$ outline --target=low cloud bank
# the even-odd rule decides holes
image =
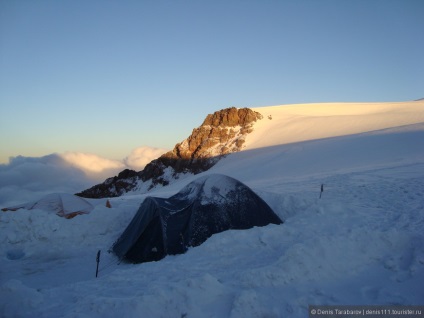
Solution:
[[[103,158],[94,154],[75,152],[66,152],[57,156],[59,156],[70,165],[82,171],[93,180],[97,180],[104,179],[110,177],[128,167],[120,161]]]
[[[142,170],[147,163],[165,153],[165,149],[146,147],[141,147],[133,150],[123,161],[106,159],[93,154],[74,152],[68,152],[61,154],[52,154],[41,157],[29,157],[19,156],[10,158],[9,164],[0,164],[0,208],[35,200],[47,194],[56,192],[77,193],[94,185],[116,175],[124,169]]]
[[[72,166],[57,154],[52,154],[41,157],[27,157],[19,156],[11,158],[8,164],[4,164],[0,165],[0,206],[17,204],[36,199],[46,194],[54,192],[65,192],[74,193],[85,188],[93,183],[82,170]]]
[[[133,150],[130,155],[126,157],[123,161],[128,168],[138,171],[141,170],[149,163],[153,160],[156,159],[169,150],[161,148],[148,147],[144,146],[145,147],[140,147]]]

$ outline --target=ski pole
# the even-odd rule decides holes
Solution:
[[[101,250],[98,250],[96,260],[97,264],[96,271],[96,279],[98,275],[99,264],[100,260],[100,256]]]

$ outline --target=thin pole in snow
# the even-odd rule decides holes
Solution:
[[[321,184],[321,189],[319,198],[321,199],[322,194],[324,190],[324,186],[325,185]]]
[[[96,278],[98,277],[98,273],[100,258],[101,250],[98,250],[96,260],[97,264],[96,269]]]

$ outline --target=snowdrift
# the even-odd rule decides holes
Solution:
[[[198,178],[186,186],[178,193],[167,199],[154,197],[147,197],[141,205],[136,215],[113,247],[113,251],[121,258],[137,263],[161,260],[165,255],[185,253],[188,248],[200,245],[213,235],[231,229],[247,229],[257,226],[264,226],[270,224],[281,224],[282,222],[269,206],[248,187],[235,179],[224,175],[213,174]]]

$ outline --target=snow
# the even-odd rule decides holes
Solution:
[[[218,174],[210,174],[197,178],[192,182],[183,188],[180,193],[189,200],[191,200],[201,194],[202,196],[201,200],[202,204],[209,204],[212,202],[220,202],[227,197],[230,192],[237,191],[237,181],[224,175]],[[219,189],[215,188],[218,183],[219,185]]]
[[[43,210],[21,210],[0,214],[0,317],[308,317],[308,304],[423,304],[424,258],[424,101],[416,102],[365,104],[321,104],[278,106],[254,109],[265,116],[255,124],[253,133],[247,136],[245,151],[227,156],[205,174],[219,173],[228,175],[245,183],[263,198],[286,223],[279,225],[272,225],[245,230],[233,230],[214,235],[204,243],[182,255],[168,256],[161,261],[135,265],[120,263],[108,250],[129,223],[146,194],[136,194],[110,199],[112,208],[105,208],[105,200],[89,200],[95,207],[90,213],[67,220]],[[154,190],[147,195],[168,197],[199,176],[188,175],[169,186]],[[96,252],[102,250],[99,277],[95,278]],[[325,190],[319,200],[321,183]]]
[[[252,108],[264,115],[264,120],[259,121],[255,126],[255,135],[248,137],[246,149],[251,149],[302,141],[354,134],[424,122],[424,101],[413,101],[411,102],[385,103],[336,103],[306,104]]]

